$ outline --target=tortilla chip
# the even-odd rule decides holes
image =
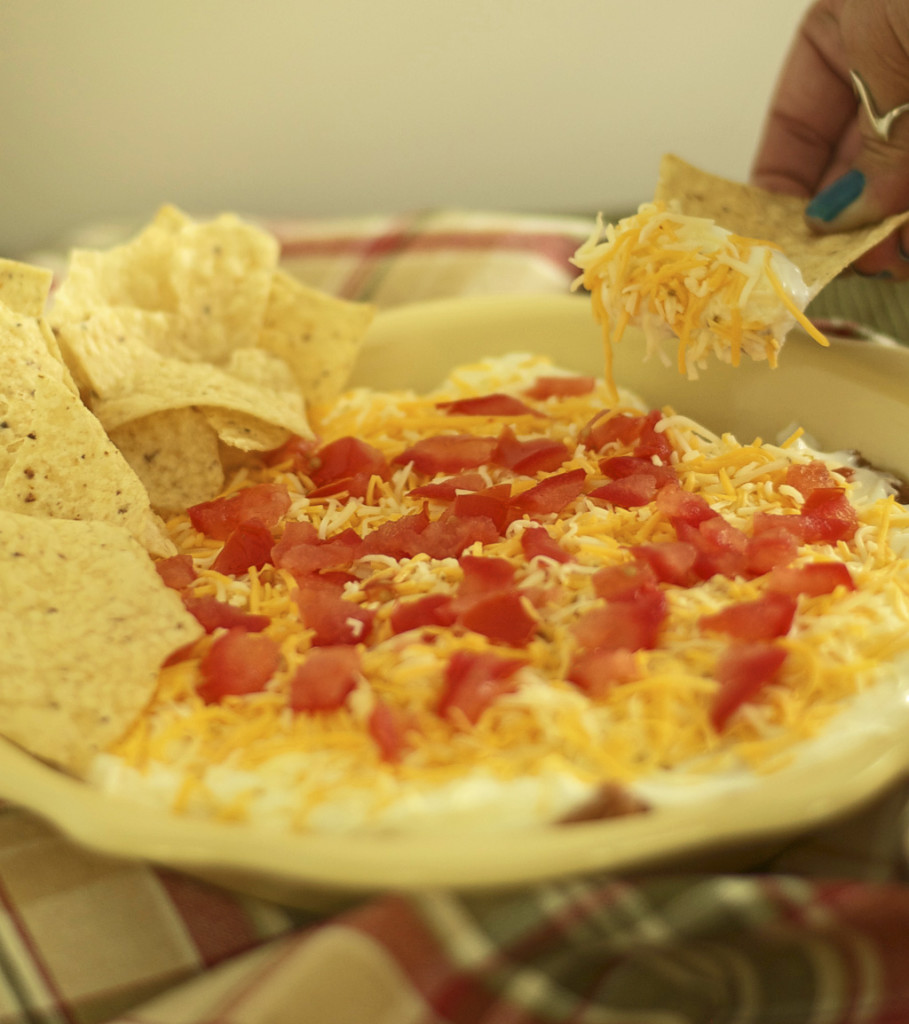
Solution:
[[[363,338],[374,316],[374,308],[365,304],[349,302],[312,289],[279,269],[275,274],[258,344],[283,359],[291,367],[301,391],[309,403],[321,403],[334,399],[344,387],[358,355]]]
[[[173,284],[179,313],[187,321],[203,328],[199,336],[198,357],[217,365],[228,358],[234,350],[255,345],[272,287],[272,277],[277,267],[279,247],[274,237],[230,215],[223,215],[212,221],[193,225],[177,233],[171,255]]]
[[[145,489],[99,423],[74,391],[69,373],[47,349],[42,328],[36,319],[19,316],[0,304],[0,508],[31,516],[64,519],[97,520],[122,526],[153,553],[166,554],[175,550],[160,521],[153,513]]]
[[[52,311],[55,324],[81,322],[103,307],[121,307],[174,316],[180,337],[190,337],[194,358],[217,364],[227,359],[234,348],[255,344],[271,288],[272,275],[278,264],[279,246],[274,237],[228,213],[199,224],[172,207],[165,207],[150,225],[129,242],[105,251],[76,250],[71,254],[67,272],[55,296]]]
[[[111,397],[92,402],[92,410],[109,431],[153,413],[182,408],[209,406],[248,415],[266,423],[303,436],[311,436],[312,431],[308,421],[302,396],[295,390],[278,391],[234,376],[226,370],[203,363],[188,363],[147,354],[140,365],[135,367],[131,387]]]
[[[213,499],[223,488],[225,476],[220,457],[219,437],[202,411],[191,409],[166,410],[126,424],[111,431],[110,437],[146,488],[152,507],[162,514],[173,514],[199,502]]]
[[[0,302],[13,311],[32,317],[38,317],[43,314],[49,293],[53,275],[50,270],[0,258]]]
[[[665,155],[662,160],[655,199],[667,202],[676,201],[681,212],[687,215],[712,219],[720,226],[743,236],[773,242],[798,266],[812,298],[844,269],[909,219],[909,212],[892,216],[877,224],[847,232],[822,235],[814,233],[805,221],[804,215],[808,200],[769,192],[751,185],[739,184],[697,169],[674,155]]]
[[[154,691],[160,666],[169,653],[193,640],[202,631],[175,592],[164,585],[145,551],[120,528],[97,522],[41,519],[0,511],[0,733],[32,753],[75,773],[83,771],[92,757],[118,739],[145,708]]]
[[[175,314],[120,306],[100,306],[78,321],[62,321],[55,324],[55,330],[69,365],[78,381],[96,394],[104,396],[129,388],[136,366],[140,366],[148,352],[164,357],[188,361],[198,361],[190,327]]]
[[[279,447],[287,441],[290,435],[287,430],[263,422],[256,417],[239,412],[210,407],[205,407],[200,410],[223,444],[241,452],[256,452],[271,451]],[[312,436],[310,431],[301,436]]]

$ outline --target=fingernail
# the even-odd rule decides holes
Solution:
[[[835,219],[862,194],[866,181],[865,176],[859,169],[851,169],[812,199],[805,210],[807,216],[827,223]]]

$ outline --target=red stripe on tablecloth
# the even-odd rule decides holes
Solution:
[[[77,1018],[72,1014],[66,1001],[41,953],[40,947],[32,938],[29,930],[15,902],[10,895],[5,885],[0,879],[0,904],[6,912],[15,928],[20,940],[30,956],[35,969],[43,981],[54,1004],[53,1008],[60,1019],[71,1024],[76,1024]],[[23,1009],[38,1011],[40,1016],[46,1016],[46,1010],[31,1006]]]
[[[524,233],[502,230],[476,232],[432,232],[421,234],[405,230],[399,230],[376,236],[340,236],[313,238],[281,239],[281,255],[290,258],[318,255],[337,256],[370,253],[384,256],[404,250],[431,251],[450,250],[465,251],[498,249],[535,252],[562,265],[569,255],[573,255],[579,244],[579,239],[563,234],[539,232]]]
[[[215,888],[176,873],[159,871],[158,876],[161,885],[194,945],[204,967],[211,967],[226,958],[245,951],[267,940],[258,934],[251,920],[234,898]]]
[[[898,884],[872,884],[848,881],[841,883],[822,883],[818,885],[818,896],[830,913],[837,927],[848,929],[862,936],[873,950],[881,975],[879,1002],[875,1012],[860,1018],[865,1024],[905,1024],[909,1019],[909,974],[905,957],[906,921],[909,916],[909,890]]]
[[[448,952],[412,905],[402,898],[388,897],[369,904],[345,916],[344,923],[369,936],[394,959],[415,989],[436,1015],[451,1024],[467,1024],[486,1019],[491,1009],[508,1006],[508,1011],[495,1019],[509,1020],[509,1024],[544,1024],[551,1019],[547,1016],[539,1017],[530,1010],[509,1002],[507,986],[496,988],[495,977],[501,977],[500,968],[508,969],[508,963],[499,950],[491,951],[491,957],[465,971],[453,963]]]
[[[303,258],[315,256],[357,256],[361,261],[343,288],[344,295],[358,294],[365,277],[375,262],[404,253],[427,253],[451,251],[470,252],[502,251],[534,254],[565,270],[570,268],[569,260],[576,250],[580,240],[566,235],[540,232],[524,233],[501,230],[470,232],[435,232],[421,233],[410,229],[398,229],[372,237],[342,236],[282,240],[282,256],[286,258]]]

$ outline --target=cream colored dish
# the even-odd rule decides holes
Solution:
[[[626,871],[775,842],[852,809],[902,775],[909,763],[909,669],[898,682],[864,694],[815,742],[804,745],[792,765],[770,776],[713,777],[685,784],[686,793],[645,814],[605,821],[534,827],[503,834],[450,831],[350,837],[321,835],[264,835],[252,827],[189,819],[108,797],[46,766],[7,743],[0,744],[0,795],[34,810],[86,848],[111,855],[146,859],[203,874],[235,887],[298,904],[312,904],[320,894],[347,895],[378,889],[438,886],[472,888],[530,884],[568,874],[601,870]],[[909,434],[909,351],[862,342],[836,341],[825,351],[797,331],[791,335],[778,370],[763,364],[713,365],[694,383],[654,360],[643,361],[643,341],[630,330],[616,350],[615,378],[654,405],[670,404],[716,430],[730,430],[743,439],[774,437],[798,424],[824,449],[857,449],[877,466],[909,477],[909,451],[902,442]],[[518,297],[438,302],[385,312],[376,319],[352,382],[378,388],[434,386],[454,366],[486,356],[521,350],[550,355],[559,365],[585,373],[602,372],[602,339],[585,300],[569,297]]]

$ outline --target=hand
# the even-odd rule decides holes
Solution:
[[[848,230],[909,208],[909,113],[896,119],[886,142],[876,135],[867,114],[859,105],[848,73],[854,68],[868,85],[879,114],[909,101],[909,0],[816,0],[804,16],[781,73],[754,162],[751,181],[770,190],[813,198],[806,209],[810,225],[820,233]],[[909,229],[908,225],[856,261],[860,273],[909,279]]]

